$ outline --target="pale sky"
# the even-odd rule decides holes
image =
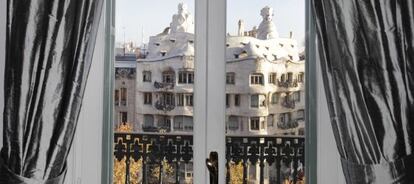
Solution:
[[[188,4],[188,10],[194,17],[194,0],[116,0],[116,42],[123,42],[125,36],[125,41],[132,41],[141,44],[144,37],[144,42],[148,42],[149,37],[162,32],[170,24],[172,17],[177,11],[177,5],[181,2]],[[237,30],[237,23],[239,19],[243,19],[245,24],[245,30],[250,30],[254,26],[258,26],[263,18],[260,15],[260,10],[267,5],[274,9],[274,15],[273,20],[278,30],[280,37],[288,37],[290,31],[294,31],[294,36],[302,46],[304,41],[305,25],[305,0],[227,0],[227,32],[234,35]]]

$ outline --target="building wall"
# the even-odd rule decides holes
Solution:
[[[115,99],[117,97],[114,97],[114,114],[113,113],[114,123],[115,127],[119,126],[122,121],[120,115],[121,112],[127,112],[127,123],[132,123],[134,130],[138,132],[138,126],[136,123],[135,112],[136,94],[135,96],[136,74],[136,68],[124,68],[116,67],[115,70],[116,75],[115,79],[114,90],[118,90],[118,100]],[[121,97],[121,88],[127,89],[126,102],[124,103],[122,102]],[[126,75],[122,73],[128,72]]]
[[[270,45],[276,40],[258,40],[253,38],[241,37],[232,37],[229,42],[232,44],[239,41],[242,43],[248,41],[259,44],[265,51],[251,51],[250,47],[243,47],[247,50],[245,58],[240,55],[236,56],[228,55],[226,70],[235,74],[235,84],[227,84],[226,88],[226,92],[229,96],[229,105],[226,110],[227,118],[231,116],[237,117],[239,121],[239,125],[237,129],[228,129],[227,134],[303,134],[305,133],[298,129],[304,129],[304,120],[298,121],[298,127],[281,129],[278,125],[281,114],[290,113],[291,121],[296,121],[299,110],[304,110],[305,104],[304,82],[298,82],[295,86],[283,87],[277,83],[273,84],[269,82],[269,74],[276,73],[275,81],[280,80],[283,73],[287,80],[287,73],[293,73],[293,80],[296,80],[298,73],[304,73],[304,61],[299,61],[299,54],[295,46],[296,42],[289,39],[284,39],[282,43],[292,45],[287,49],[275,48],[280,58],[274,61],[256,55],[261,52],[271,55],[272,53],[266,49],[266,45]],[[155,47],[152,51],[150,48],[147,58],[138,60],[137,65],[136,104],[136,117],[139,127],[142,128],[145,115],[153,115],[154,122],[153,125],[158,126],[159,120],[165,118],[162,116],[168,116],[171,123],[170,127],[173,129],[175,116],[193,116],[193,106],[177,106],[173,109],[168,111],[158,110],[155,105],[161,94],[166,93],[172,93],[175,98],[174,100],[177,104],[177,93],[193,94],[193,84],[178,84],[178,74],[180,70],[187,69],[193,70],[194,66],[193,56],[184,56],[189,52],[177,53],[177,49],[172,49],[171,53],[166,52],[166,55],[160,55],[160,48],[167,48],[171,47],[170,39],[175,38],[174,35],[163,36],[159,37],[151,37],[150,46]],[[174,87],[158,89],[154,86],[154,82],[162,82],[162,76],[164,71],[172,71],[175,76]],[[286,94],[292,94],[299,91],[299,101],[295,102],[294,107],[287,107],[281,102]],[[264,95],[266,103],[265,107],[251,107],[251,96],[256,94]],[[260,117],[260,121],[265,121],[259,130],[251,130],[250,123],[250,117]],[[250,76],[254,73],[259,73],[263,75],[264,85],[250,84]],[[152,104],[144,104],[144,93],[152,93]],[[143,81],[143,71],[151,71],[151,82],[146,82]],[[279,92],[280,95],[278,104],[271,103],[272,96],[275,92]],[[240,106],[234,105],[234,95],[240,95]],[[240,49],[230,47],[227,52],[241,52]],[[175,44],[184,44],[182,40],[175,40]],[[167,47],[161,44],[166,42]],[[224,76],[222,80],[227,80]],[[168,38],[166,41],[161,40]]]

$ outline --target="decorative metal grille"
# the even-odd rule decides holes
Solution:
[[[304,137],[246,136],[226,136],[227,183],[231,183],[231,179],[230,164],[242,164],[243,169],[242,182],[244,184],[250,183],[248,175],[248,167],[254,165],[258,164],[260,172],[260,176],[257,182],[263,184],[265,180],[265,164],[269,167],[274,167],[275,175],[274,180],[269,176],[270,183],[281,183],[288,179],[294,183],[299,180],[303,180],[304,166]],[[160,169],[159,177],[159,181],[155,183],[161,183],[163,162],[165,162],[171,165],[175,165],[175,183],[181,183],[179,173],[180,165],[184,163],[191,163],[193,158],[193,135],[182,135],[151,133],[115,133],[114,138],[115,143],[114,148],[114,156],[119,161],[125,160],[126,164],[125,175],[125,183],[130,184],[130,161],[135,161],[142,160],[142,180],[140,183],[149,183],[147,173],[148,164],[159,165]]]

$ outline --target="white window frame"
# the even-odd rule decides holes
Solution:
[[[224,184],[226,175],[225,168],[225,82],[225,74],[226,20],[226,0],[195,0],[195,55],[194,116],[194,153],[193,157],[194,183],[209,183],[209,173],[205,165],[205,160],[211,151],[217,151],[219,156],[219,184]],[[317,183],[317,175],[318,171],[316,162],[317,156],[316,131],[317,113],[317,89],[315,55],[315,28],[313,24],[313,20],[311,8],[311,1],[306,1],[306,28],[308,35],[306,35],[306,55],[307,57],[305,77],[306,83],[306,105],[305,118],[307,122],[306,130],[305,161],[307,166],[306,173],[307,183]],[[112,183],[113,145],[113,113],[113,69],[115,22],[115,0],[106,0],[105,29],[106,34],[105,59],[105,65],[104,69],[105,73],[103,99],[104,97],[103,112],[103,126],[101,183],[106,184]],[[206,132],[215,132],[214,135]],[[263,84],[265,83],[263,74]],[[320,173],[321,176],[326,173]]]

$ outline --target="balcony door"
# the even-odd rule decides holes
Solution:
[[[257,1],[221,0],[114,0],[115,4],[114,42],[113,71],[114,76],[112,125],[114,138],[111,148],[113,168],[110,172],[114,183],[210,183],[216,176],[219,183],[259,183],[305,183],[305,131],[306,108],[305,67],[305,0],[261,0]],[[213,178],[205,160],[216,152],[217,156],[218,171]],[[214,160],[210,160],[210,166],[214,166]]]

